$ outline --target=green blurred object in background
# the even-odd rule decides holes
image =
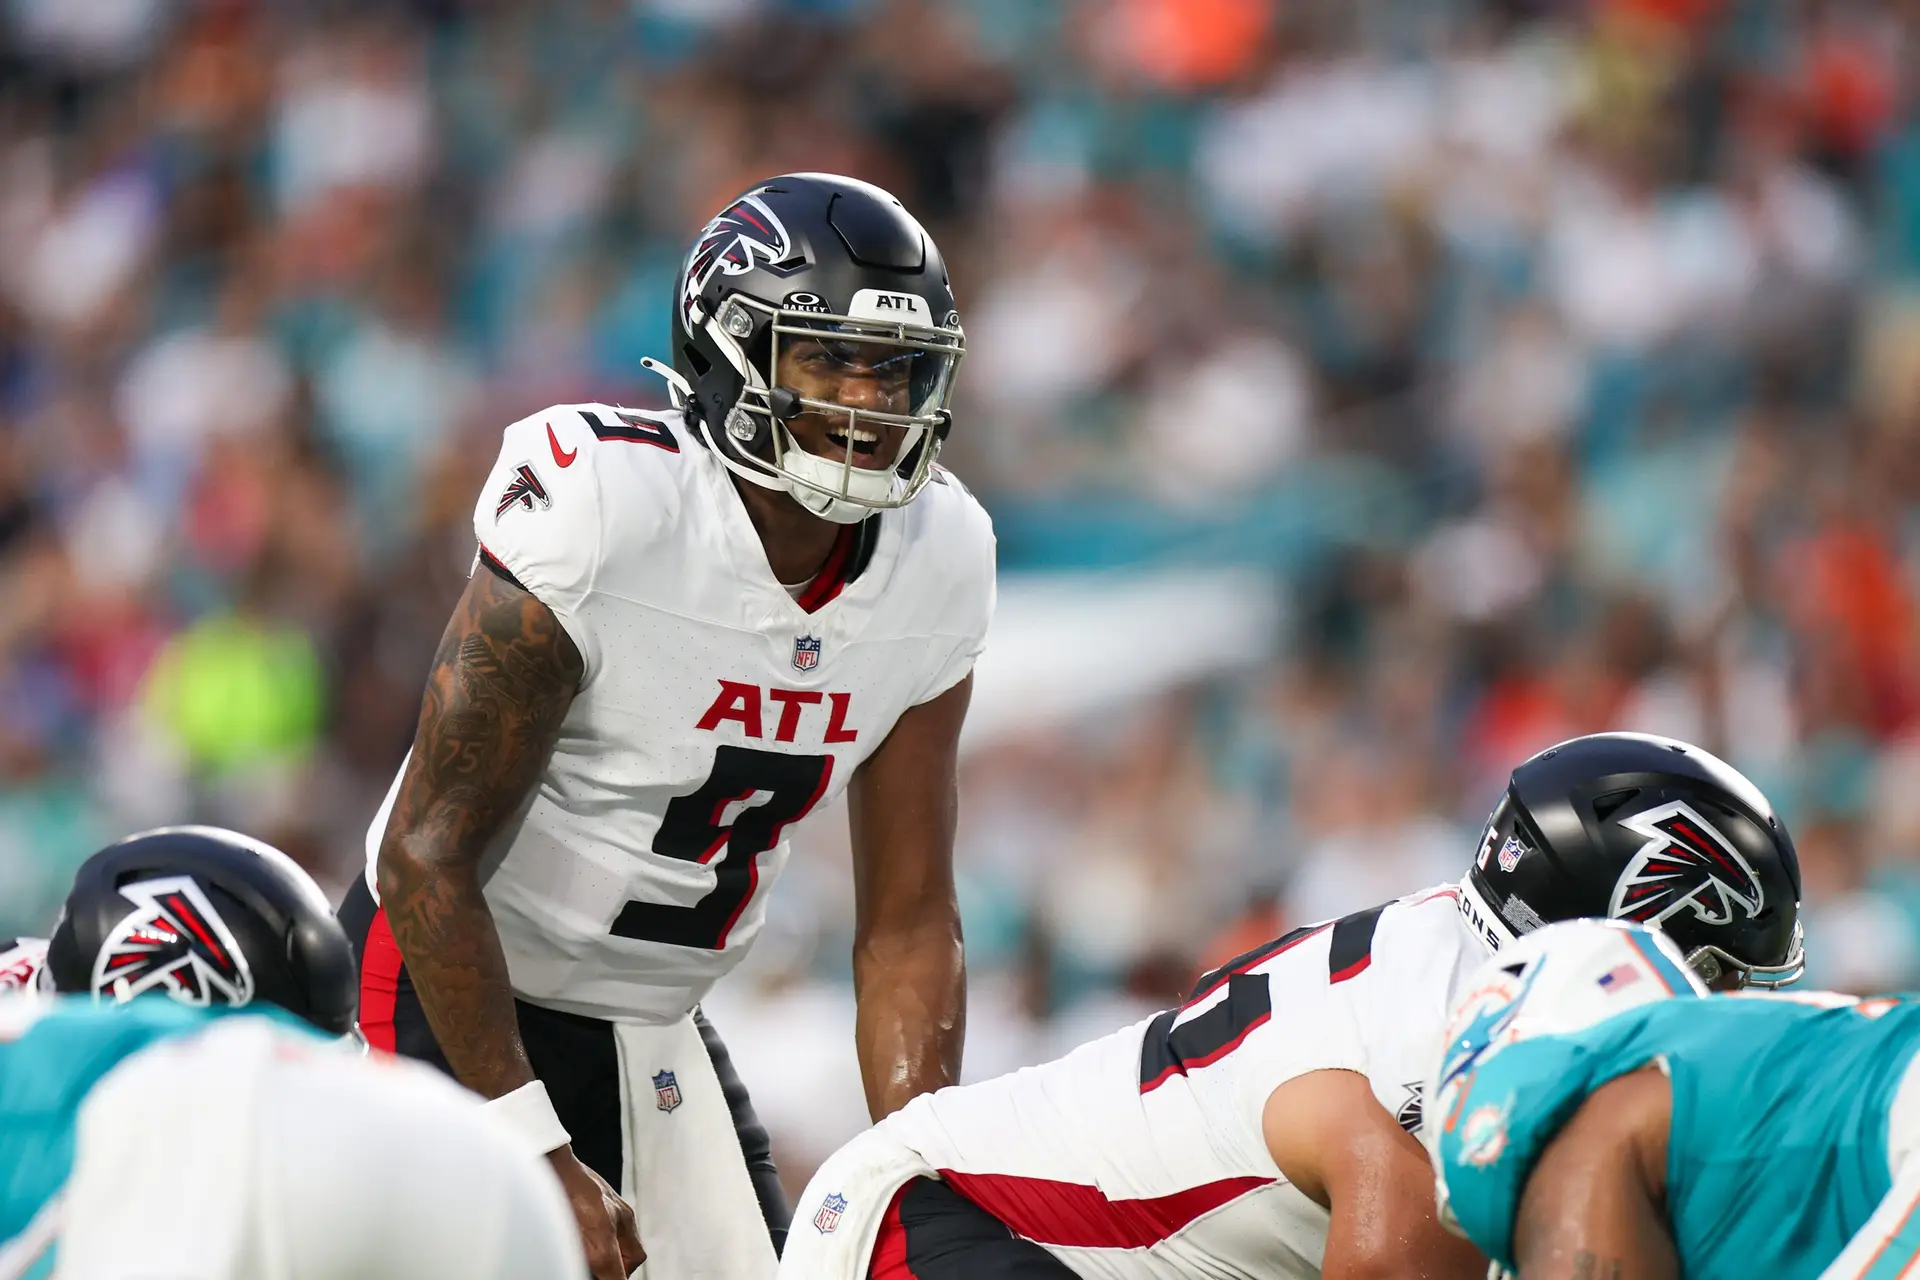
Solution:
[[[222,613],[203,619],[172,640],[157,658],[142,699],[146,710],[185,752],[195,773],[220,774],[270,758],[295,759],[311,755],[318,741],[326,686],[318,653],[305,631],[236,613]]]

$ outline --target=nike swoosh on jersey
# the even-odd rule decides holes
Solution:
[[[551,425],[547,423],[547,432],[553,457],[557,465],[563,468],[570,466],[576,458],[578,453],[578,448],[567,452],[563,452]]]

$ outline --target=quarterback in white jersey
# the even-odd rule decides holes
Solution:
[[[625,1275],[644,1249],[659,1276],[771,1276],[788,1217],[763,1131],[698,1001],[753,945],[797,821],[848,792],[857,904],[858,1051],[875,1118],[957,1077],[964,983],[951,867],[957,742],[994,598],[994,540],[985,511],[934,459],[952,422],[946,407],[963,339],[943,263],[927,234],[885,191],[829,174],[773,178],[737,199],[707,225],[688,256],[676,305],[671,413],[586,404],[551,407],[512,424],[475,510],[476,566],[431,672],[414,749],[369,831],[367,874],[340,909],[361,961],[360,1023],[374,1046],[436,1062],[515,1119],[567,1184],[595,1277]],[[619,1238],[617,1191],[637,1211],[639,1240]]]
[[[1782,892],[1798,882],[1792,845],[1749,783],[1710,755],[1661,740],[1617,733],[1568,742],[1518,767],[1465,879],[1337,920],[1301,927],[1203,977],[1185,1003],[1039,1067],[917,1099],[828,1159],[805,1191],[780,1274],[816,1280],[952,1280],[976,1274],[1097,1280],[1272,1280],[1279,1277],[1483,1276],[1486,1260],[1438,1224],[1421,1132],[1423,1083],[1455,998],[1492,950],[1544,919],[1608,915],[1618,886],[1642,874],[1637,818],[1679,803],[1720,816],[1710,830],[1752,878]],[[1701,862],[1666,885],[1667,920],[1697,963],[1730,978],[1793,963],[1795,903],[1741,890],[1750,907],[1724,913],[1711,868]],[[1597,819],[1593,800],[1624,790],[1636,793]],[[1538,901],[1514,905],[1518,882]]]

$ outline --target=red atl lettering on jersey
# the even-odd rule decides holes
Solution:
[[[736,720],[741,724],[743,732],[749,737],[762,738],[762,719],[760,690],[759,686],[720,679],[721,692],[696,725],[700,730],[715,730],[723,720]]]
[[[850,707],[851,695],[847,693],[829,693],[831,709],[829,724],[823,741],[828,744],[851,742],[856,741],[857,731],[846,728],[846,718]]]
[[[794,742],[802,706],[818,705],[822,700],[823,694],[817,691],[798,691],[779,688],[768,688],[769,699],[782,705],[781,715],[776,729],[775,740],[781,742]]]
[[[851,703],[851,693],[796,690],[770,686],[764,693],[765,700],[777,704],[780,708],[773,739],[778,742],[796,741],[805,708],[819,705],[824,697],[829,707],[828,721],[822,740],[826,744],[850,743],[857,740],[858,731],[847,726]],[[721,679],[719,693],[697,723],[697,729],[714,731],[725,721],[738,722],[745,737],[764,738],[763,691],[757,685]]]

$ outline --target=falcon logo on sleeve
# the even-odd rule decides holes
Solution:
[[[243,1006],[254,998],[254,982],[246,959],[229,928],[199,884],[190,876],[167,876],[122,885],[119,892],[137,907],[117,924],[95,959],[91,985],[95,995],[125,1000],[156,989],[185,1004],[201,1007],[216,1004]]]
[[[1625,826],[1648,840],[1627,866],[1615,886],[1609,908],[1609,917],[1654,925],[1688,909],[1705,925],[1730,924],[1736,912],[1753,919],[1762,909],[1765,895],[1754,871],[1724,835],[1681,800],[1621,820]]]
[[[519,506],[529,511],[535,510],[536,502],[541,509],[551,508],[551,497],[530,464],[524,463],[517,467],[496,506],[496,522],[513,507]]]

